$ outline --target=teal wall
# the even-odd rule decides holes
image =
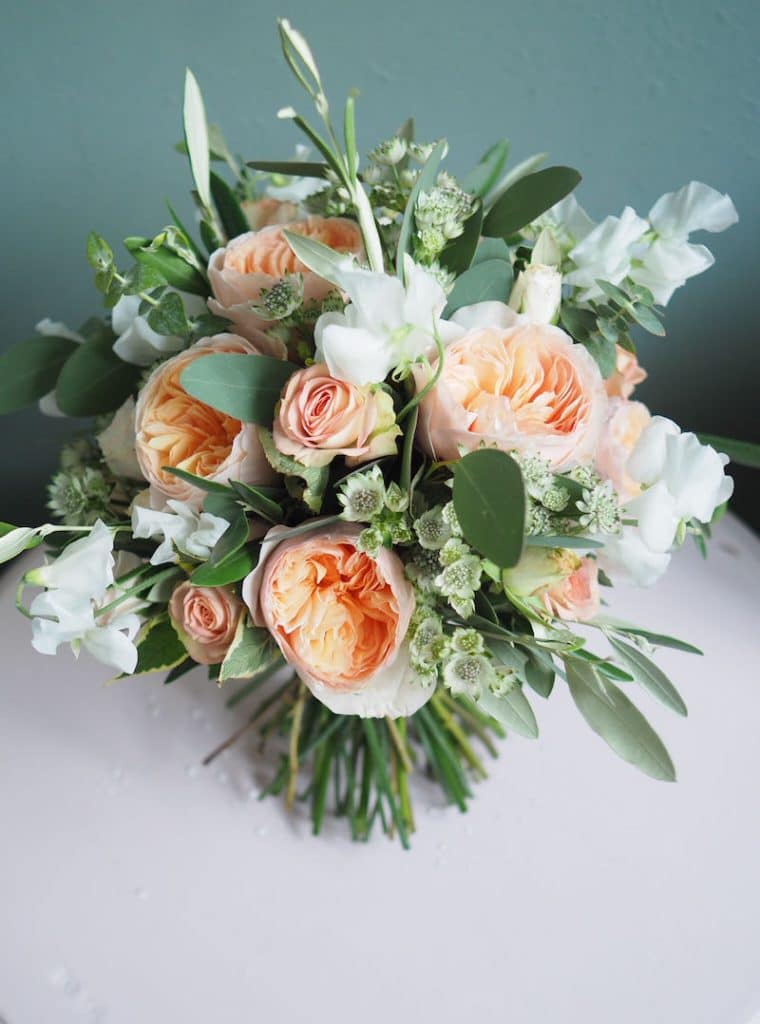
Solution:
[[[358,86],[361,140],[368,147],[414,111],[421,137],[449,136],[451,169],[465,171],[492,138],[510,136],[516,159],[547,148],[557,161],[577,166],[585,175],[577,196],[595,218],[618,211],[628,202],[644,214],[659,195],[695,177],[731,194],[741,214],[740,225],[723,235],[704,238],[719,260],[716,267],[677,293],[669,308],[669,338],[644,340],[640,355],[653,374],[642,393],[651,406],[688,426],[760,439],[756,422],[760,348],[756,324],[760,162],[760,4],[755,0],[538,0],[510,3],[503,0],[331,0],[327,3],[290,0],[286,7],[239,0],[69,0],[10,0],[0,27],[0,168],[3,258],[0,348],[26,335],[44,314],[76,325],[99,306],[83,254],[85,233],[93,227],[115,243],[128,234],[150,234],[165,224],[165,196],[187,213],[188,172],[171,145],[179,138],[183,70],[189,63],[202,85],[211,119],[222,123],[230,143],[249,158],[287,157],[295,142],[293,127],[274,118],[277,108],[291,102],[307,108],[279,55],[274,19],[281,12],[307,34],[319,58],[336,106],[350,86]],[[69,424],[41,418],[32,410],[7,418],[0,453],[4,482],[0,518],[24,522],[42,514],[41,490]],[[739,506],[752,517],[750,482],[741,479]]]

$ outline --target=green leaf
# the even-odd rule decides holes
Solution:
[[[507,191],[517,181],[540,168],[546,161],[548,153],[539,153],[531,156],[522,161],[504,174],[484,198],[484,207],[487,209],[491,208],[501,195]]]
[[[476,167],[462,180],[461,185],[463,190],[478,197],[483,198],[495,185],[506,163],[509,154],[510,144],[508,140],[504,139],[496,143],[487,150]]]
[[[314,178],[327,177],[329,169],[326,163],[317,162],[297,161],[265,161],[253,160],[247,162],[247,166],[266,173],[294,177]]]
[[[158,306],[152,308],[147,318],[149,326],[158,333],[163,335],[184,337],[190,333],[191,327],[188,321],[181,296],[177,292],[167,291],[161,297]]]
[[[249,541],[249,528],[247,519],[242,509],[237,505],[237,513],[231,521],[229,526],[216,543],[210,554],[207,564],[218,566],[232,557]],[[208,498],[204,506],[207,507]]]
[[[95,232],[90,232],[87,237],[86,244],[86,253],[88,262],[92,268],[97,273],[102,273],[110,271],[113,267],[114,263],[113,254],[112,250],[106,241],[99,235]]]
[[[527,738],[538,738],[538,725],[532,708],[520,685],[515,683],[505,696],[497,696],[488,691],[482,693],[477,702],[478,707],[485,711],[508,729],[512,730]]]
[[[37,335],[14,345],[0,356],[0,414],[12,412],[42,397],[54,388],[62,367],[78,346],[72,339],[43,335]]]
[[[568,535],[531,535],[526,538],[526,545],[532,547],[565,548],[590,550],[603,547],[604,543],[587,537]]]
[[[635,680],[641,684],[665,705],[683,716],[687,716],[687,708],[676,688],[661,669],[638,649],[608,634],[607,639],[623,664],[628,667]]]
[[[396,267],[398,276],[404,280],[404,255],[411,251],[415,222],[414,218],[417,200],[421,192],[428,192],[437,183],[438,169],[446,149],[446,143],[444,139],[436,144],[426,162],[420,170],[414,185],[410,192],[403,217],[397,246]]]
[[[570,193],[580,183],[581,175],[570,167],[556,166],[529,174],[515,182],[493,205],[484,222],[484,234],[508,239]]]
[[[581,308],[566,304],[562,304],[561,323],[564,328],[576,341],[585,342],[596,329],[596,315],[589,309]]]
[[[478,201],[472,213],[465,223],[462,234],[449,243],[441,253],[439,263],[452,273],[458,276],[465,272],[470,266],[476,251],[480,237],[483,218],[482,204]]]
[[[125,240],[125,245],[138,263],[159,273],[170,286],[189,293],[204,296],[209,295],[209,286],[197,269],[180,256],[163,246],[153,247],[150,240],[144,239],[130,238]]]
[[[522,474],[516,462],[505,453],[494,449],[480,449],[465,455],[454,467],[453,501],[455,510],[466,541],[480,553],[501,568],[508,568],[517,564],[522,553],[526,502]]]
[[[510,249],[506,242],[500,238],[487,238],[481,238],[472,261],[472,266],[491,260],[498,260],[510,263]]]
[[[201,477],[189,472],[176,467],[163,466],[162,470],[190,483],[199,489],[212,494],[224,495],[233,499],[235,495],[231,487],[221,483]]]
[[[195,569],[190,578],[194,584],[205,586],[222,586],[240,581],[257,565],[261,545],[255,543],[247,545],[217,565],[213,565],[207,562]]]
[[[208,405],[244,422],[270,426],[282,388],[288,379],[299,368],[293,364],[269,356],[249,354],[213,354],[195,359],[185,368],[180,377],[181,385],[187,393]]]
[[[665,330],[661,321],[654,311],[650,308],[644,305],[631,305],[629,309],[632,317],[641,327],[649,333],[656,336],[665,336]]]
[[[178,665],[188,657],[187,650],[167,615],[163,614],[145,624],[136,641],[138,654],[137,666],[131,675],[139,675],[169,669]]]
[[[211,209],[209,148],[208,129],[204,105],[199,86],[192,72],[186,68],[183,115],[185,144],[187,148],[192,174],[199,197],[206,209]]]
[[[282,507],[262,490],[241,481],[231,480],[230,484],[233,489],[245,503],[249,505],[254,512],[273,523],[280,523],[283,518]]]
[[[237,198],[227,182],[214,172],[210,172],[210,187],[214,203],[223,227],[227,235],[231,239],[250,231],[250,226]]]
[[[12,560],[24,551],[38,546],[43,540],[38,528],[20,527],[15,527],[10,524],[2,523],[0,527],[0,564]]]
[[[760,444],[753,443],[710,434],[700,433],[697,436],[702,443],[710,445],[718,451],[727,455],[733,464],[760,470]]]
[[[602,375],[606,379],[614,373],[616,368],[617,352],[615,343],[599,335],[593,335],[581,343],[596,362]]]
[[[329,478],[329,467],[309,467],[282,453],[276,448],[270,431],[260,426],[258,432],[266,458],[274,469],[285,476],[286,487],[293,496],[304,502],[311,511],[316,514],[320,511],[324,494]],[[294,483],[294,479],[303,481],[303,484]]]
[[[249,621],[247,614],[241,614],[235,635],[222,664],[219,675],[220,684],[230,679],[250,679],[279,659],[280,653],[270,634],[266,629],[253,626]]]
[[[654,646],[660,646],[702,656],[703,652],[697,647],[679,639],[667,635],[656,633],[615,618],[600,615],[594,618],[592,625],[613,631],[627,636],[642,637]]]
[[[448,319],[460,308],[484,301],[497,300],[507,303],[512,286],[513,276],[511,265],[505,261],[495,259],[477,263],[464,272],[457,280],[448,298],[448,302],[443,316]]]
[[[629,302],[629,298],[626,293],[616,286],[609,282],[602,279],[597,279],[595,283],[607,298],[618,304],[621,308],[627,306]]]
[[[84,344],[76,346],[60,372],[56,386],[56,399],[61,411],[67,415],[80,417],[96,415],[118,409],[136,388],[143,368],[123,362],[113,351],[114,333],[105,325],[97,321],[98,329]]]
[[[226,519],[229,524],[233,524],[238,518],[242,510],[240,506],[237,494],[230,488],[223,494],[216,492],[207,494],[203,502],[204,511],[223,519]]]
[[[554,664],[550,653],[540,648],[532,647],[526,648],[527,662],[524,671],[526,681],[536,693],[545,698],[549,697],[553,688],[555,676]]]
[[[164,680],[164,685],[169,685],[199,666],[193,659],[188,657],[170,670]]]
[[[348,254],[339,252],[320,242],[293,231],[282,231],[291,249],[299,260],[320,277],[340,288],[340,273],[353,263],[353,257]]]
[[[577,658],[566,658],[565,662],[569,688],[576,706],[591,728],[622,758],[653,778],[675,782],[676,775],[674,766],[662,742],[642,714],[616,685],[607,679],[602,679],[592,664]]]

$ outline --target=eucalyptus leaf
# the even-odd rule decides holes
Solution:
[[[642,714],[616,685],[607,679],[602,679],[592,664],[577,658],[566,658],[565,662],[569,689],[576,706],[591,728],[623,759],[634,765],[649,776],[666,781],[675,781],[676,775],[672,761],[662,742]]]
[[[510,188],[517,181],[540,168],[546,162],[549,153],[538,153],[527,158],[516,165],[504,174],[494,185],[484,198],[484,206],[486,210],[490,209],[499,197]]]
[[[500,238],[495,238],[481,237],[472,261],[472,266],[491,260],[499,260],[510,263],[510,249],[506,242]]]
[[[79,345],[72,339],[45,335],[36,335],[11,347],[0,356],[0,415],[12,412],[40,399],[54,388],[62,367]]]
[[[341,274],[354,263],[353,258],[350,254],[339,252],[314,239],[309,238],[296,232],[285,230],[283,234],[296,257],[317,275],[333,284],[337,287],[341,287]]]
[[[527,660],[524,671],[524,676],[529,686],[542,697],[548,698],[552,691],[555,678],[555,672],[553,660],[551,654],[538,647],[530,647],[526,649]]]
[[[218,353],[196,358],[181,372],[180,383],[187,393],[214,408],[244,422],[268,426],[272,423],[275,407],[284,384],[298,368],[294,364],[265,355]]]
[[[628,667],[634,678],[659,700],[665,705],[683,716],[687,715],[687,708],[682,698],[675,687],[662,670],[636,647],[627,644],[613,636],[608,634],[608,641],[622,663]]]
[[[236,196],[226,181],[214,172],[210,172],[210,187],[213,200],[224,230],[230,240],[250,230],[250,226]]]
[[[607,379],[615,372],[617,360],[616,344],[600,335],[594,335],[581,342],[597,364],[603,378]]]
[[[197,269],[180,256],[163,246],[154,247],[149,239],[130,238],[125,240],[125,245],[136,260],[142,265],[153,269],[158,272],[169,285],[182,291],[203,296],[209,295],[209,286]]]
[[[499,197],[484,220],[484,233],[489,236],[509,238],[549,209],[571,192],[581,180],[581,175],[570,167],[556,166],[529,174],[519,179]]]
[[[509,297],[513,280],[512,266],[508,262],[498,259],[477,263],[464,272],[457,280],[448,298],[448,302],[444,314],[444,318],[449,318],[460,308],[481,302],[496,300],[506,303]]]
[[[101,272],[107,271],[112,268],[114,262],[112,249],[105,240],[100,235],[95,232],[90,232],[87,237],[86,242],[86,253],[88,262],[94,271]]]
[[[490,191],[497,182],[507,160],[510,147],[509,140],[503,139],[496,143],[487,150],[476,167],[462,179],[461,186],[464,191],[482,198]]]
[[[149,326],[160,335],[173,336],[183,337],[189,334],[192,328],[188,321],[183,301],[180,295],[173,291],[165,291],[159,301],[159,305],[152,308],[147,318]]]
[[[185,143],[187,148],[193,178],[200,200],[207,210],[211,208],[210,176],[209,143],[208,130],[204,104],[198,83],[190,69],[186,69],[183,114]]]
[[[599,615],[589,624],[627,636],[641,637],[654,646],[665,647],[696,655],[702,656],[703,652],[697,647],[679,639],[643,628],[609,616]]]
[[[526,545],[532,547],[562,548],[588,550],[601,548],[605,545],[601,542],[587,537],[568,535],[530,535],[526,537]]]
[[[494,449],[480,449],[466,455],[454,465],[453,499],[454,507],[466,541],[480,553],[501,568],[510,568],[519,562],[523,546],[526,503],[522,474],[516,462],[505,453]]]

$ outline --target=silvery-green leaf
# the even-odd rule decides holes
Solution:
[[[512,730],[527,738],[536,738],[538,734],[538,726],[532,709],[520,686],[516,683],[505,696],[497,696],[488,691],[483,692],[477,702],[480,707],[507,728]]]
[[[681,715],[687,716],[687,707],[675,687],[659,667],[636,648],[608,634],[608,641],[624,665],[628,667],[634,678],[664,704]]]
[[[320,277],[341,288],[340,274],[352,265],[353,260],[351,256],[334,250],[320,242],[295,232],[285,230],[283,233],[291,249],[299,260]]]
[[[209,142],[207,122],[203,100],[197,81],[191,70],[186,68],[183,116],[185,140],[194,181],[201,201],[208,210],[211,206]]]
[[[608,679],[602,679],[592,664],[577,658],[565,658],[568,685],[576,706],[591,728],[623,759],[634,765],[651,777],[667,781],[675,781],[676,775],[672,761],[662,742],[642,714],[621,690]]]

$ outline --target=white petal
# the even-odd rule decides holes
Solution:
[[[446,304],[446,295],[441,286],[424,268],[417,264],[406,254],[404,258],[404,264],[406,279],[406,295],[403,305],[403,322],[415,325],[431,333]]]
[[[654,416],[647,424],[626,464],[626,471],[636,481],[646,484],[653,483],[661,477],[664,470],[667,450],[667,436],[678,435],[681,429],[672,421],[664,417]]]
[[[185,343],[180,337],[161,335],[154,331],[149,325],[145,317],[137,316],[125,331],[115,341],[113,347],[114,352],[124,361],[134,365],[143,366],[148,366],[162,355],[173,354],[185,348]]]
[[[49,588],[60,588],[71,593],[98,600],[113,582],[113,534],[99,519],[88,535],[68,545],[55,560],[30,572],[27,577],[31,583]]]
[[[649,214],[649,220],[657,232],[664,237],[685,239],[691,231],[702,230],[717,232],[723,231],[738,221],[738,214],[731,198],[700,182],[693,181],[677,191],[665,194],[654,204]]]
[[[474,329],[487,328],[506,329],[525,322],[525,319],[506,304],[496,300],[480,302],[460,308],[451,316],[451,321],[468,331]]]
[[[436,687],[422,685],[410,666],[408,645],[403,645],[392,663],[379,671],[372,679],[355,692],[338,691],[310,677],[302,676],[303,680],[316,698],[335,714],[356,715],[363,718],[406,717],[413,714],[432,697]]]
[[[333,323],[322,328],[320,349],[331,375],[359,386],[383,381],[396,364],[394,347],[390,341],[366,329],[348,327]]]
[[[36,332],[42,335],[60,337],[79,343],[84,343],[85,339],[82,335],[68,328],[64,323],[51,320],[50,318],[45,318],[36,324],[35,328]]]
[[[140,481],[143,477],[135,452],[135,400],[130,396],[115,413],[109,425],[95,437],[108,467],[116,476],[122,476]]]
[[[55,391],[53,390],[39,399],[38,406],[40,412],[44,415],[56,418],[61,418],[65,416],[58,404]]]
[[[87,632],[82,638],[83,645],[97,660],[127,674],[133,672],[137,664],[138,654],[136,646],[128,636],[115,626],[110,625],[103,627],[97,627]]]
[[[174,544],[180,547],[196,526],[196,518],[189,509],[187,517],[175,512],[160,511],[143,505],[135,501],[132,507],[132,534],[137,539],[162,539],[161,543],[150,559],[151,564],[156,565],[178,561],[178,557],[174,549]]]
[[[577,243],[583,240],[595,228],[595,223],[580,205],[574,194],[570,194],[554,206],[549,212],[551,219],[564,227],[567,235]]]
[[[705,246],[692,244],[679,240],[661,238],[654,241],[634,264],[630,272],[631,279],[650,290],[656,302],[661,305],[667,305],[674,291],[685,283],[687,279],[705,271],[715,262],[711,253]]]
[[[404,325],[403,311],[405,296],[404,288],[398,277],[386,274],[369,271],[361,268],[352,267],[336,273],[336,278],[354,306],[354,314],[357,318],[357,325],[367,327],[378,333],[391,332]]]
[[[664,481],[675,500],[679,518],[686,519],[694,518],[704,523],[709,522],[717,506],[724,500],[723,495],[733,490],[733,482],[727,485],[723,462],[718,454],[711,446],[702,444],[692,432],[667,438],[667,458],[664,474]]]
[[[658,481],[626,505],[626,510],[636,516],[640,535],[643,542],[653,552],[666,553],[672,547],[681,518],[675,497],[669,491],[664,481]]]
[[[651,551],[644,543],[638,531],[632,527],[625,527],[618,536],[610,538],[598,556],[598,564],[610,577],[615,583],[627,583],[639,586],[651,586],[661,578],[670,563],[671,555]]]
[[[182,550],[189,554],[202,559],[208,558],[214,546],[229,527],[229,523],[224,519],[202,511],[198,518],[198,526],[182,542]]]

